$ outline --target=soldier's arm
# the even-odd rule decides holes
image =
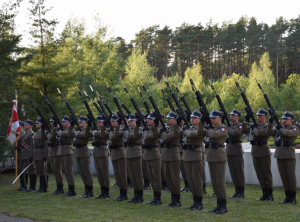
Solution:
[[[74,137],[74,132],[75,132],[73,128],[74,127],[69,126],[71,127],[68,127],[67,133],[67,137],[71,138]]]
[[[48,140],[46,133],[44,129],[41,129],[41,136],[42,140]]]
[[[298,136],[299,131],[297,127],[293,127],[292,129],[288,129],[282,128],[279,130],[280,134],[282,134],[284,136],[289,137],[293,137]]]
[[[277,130],[278,129],[274,128],[272,124],[268,124],[268,130],[267,134],[271,136],[276,136]]]
[[[140,129],[140,128],[136,126],[132,132],[131,132],[128,130],[127,129],[124,133],[124,137],[127,139],[131,140],[139,138],[141,138],[142,134],[143,133],[139,133]]]
[[[55,127],[52,129],[51,138],[49,139],[56,139],[57,129],[57,127]]]
[[[43,158],[48,158],[48,152],[49,154],[48,146],[48,142],[46,141],[44,141],[44,149]]]
[[[123,137],[123,131],[118,124],[114,129],[114,133],[111,135],[111,139],[116,138]]]
[[[153,136],[152,134],[153,138],[157,139],[155,138],[160,138],[161,136],[161,132],[158,127],[153,126],[152,131]]]
[[[240,125],[240,126],[236,128],[230,127],[228,127],[228,134],[231,136],[240,136],[242,133],[242,125]]]
[[[207,135],[212,139],[219,139],[227,136],[228,132],[228,128],[224,126],[222,128],[218,130],[214,130],[210,129],[207,131]]]
[[[183,136],[183,132],[180,126],[179,125],[175,125],[174,128],[172,135],[173,134],[172,136],[175,138],[179,137],[182,138]]]
[[[92,136],[91,133],[90,127],[86,127],[85,136],[86,137],[91,137]]]
[[[198,125],[199,127],[197,131],[197,135],[201,137],[204,137],[205,136],[207,132],[205,128],[204,129],[205,123],[200,122]]]
[[[104,138],[108,138],[109,137],[109,133],[106,127],[104,126],[103,125],[100,129],[100,137]]]
[[[241,132],[244,134],[251,132],[250,131],[250,125],[249,127],[248,122],[243,122],[242,124],[242,128]]]
[[[262,127],[259,129],[256,127],[254,128],[252,132],[254,133],[252,134],[259,137],[263,136],[268,135],[268,127],[269,129],[268,125],[264,125],[266,126]]]
[[[35,135],[34,134],[33,132],[30,136],[30,157],[33,157],[33,153],[34,145],[33,138],[31,138]]]

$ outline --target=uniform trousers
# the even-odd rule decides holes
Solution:
[[[183,178],[183,180],[187,180],[187,178],[186,174],[184,161],[182,159],[182,154],[184,153],[180,152],[181,161],[180,164],[180,168],[181,174]]]
[[[160,193],[162,188],[161,177],[161,159],[159,158],[160,159],[148,160],[146,161],[148,172],[148,173],[152,188],[155,192],[159,192]]]
[[[90,157],[81,158],[77,157],[76,160],[78,169],[81,176],[83,182],[85,186],[93,186],[93,180],[90,168]]]
[[[59,184],[63,184],[62,167],[62,160],[61,160],[60,156],[52,156],[51,159],[51,164],[52,168],[56,183]]]
[[[113,168],[116,181],[120,189],[128,190],[127,189],[127,168],[126,159],[124,158],[120,158],[122,159],[112,160],[112,162]]]
[[[175,194],[180,195],[180,185],[181,181],[180,176],[180,164],[181,160],[176,160],[178,161],[163,161],[164,167],[164,174],[167,184],[168,188],[172,194]]]
[[[134,190],[143,190],[143,179],[142,162],[142,157],[137,157],[133,158],[127,158],[126,161],[128,167],[130,180]]]
[[[282,181],[285,191],[291,191],[296,192],[296,173],[295,175],[296,160],[294,159],[277,159],[277,162],[279,171]]]
[[[145,180],[149,180],[150,179],[148,173],[146,160],[142,159],[142,169],[143,177]]]
[[[161,163],[161,179],[162,181],[166,181],[164,174],[164,165],[162,160]]]
[[[227,160],[230,172],[233,182],[234,185],[236,186],[245,187],[245,183],[244,166],[244,159],[242,154],[240,155],[229,155],[227,156]]]
[[[37,174],[41,176],[45,176],[45,167],[44,167],[46,164],[46,168],[47,166],[47,162],[45,163],[44,160],[34,160],[34,162],[36,166]],[[46,175],[47,173],[46,171]],[[47,171],[47,169],[46,170]]]
[[[108,156],[106,157],[94,157],[94,161],[97,174],[98,180],[99,183],[101,187],[109,187],[110,182],[109,173],[109,158]]]
[[[203,166],[201,170],[203,171],[201,173],[202,177],[202,183],[205,184],[206,184],[206,179],[205,164],[205,152],[203,152],[202,155],[202,164]]]
[[[27,170],[28,174],[36,174],[36,167],[34,162],[30,167],[29,166],[25,172],[24,171],[25,175]],[[30,160],[31,159],[25,159],[24,162],[24,169],[31,163]]]
[[[271,167],[271,156],[268,156],[264,157],[253,157],[253,162],[257,177],[262,188],[272,188],[273,186],[272,176]]]
[[[18,159],[17,163],[18,167],[17,174],[18,172],[18,175],[24,170],[26,166],[25,165],[25,160],[23,159]]]
[[[203,167],[202,160],[198,160],[200,161],[184,161],[184,167],[186,171],[186,177],[191,191],[194,197],[195,196],[202,196],[203,192],[203,187],[202,176],[201,174],[203,170],[202,169]]]
[[[60,157],[62,161],[68,185],[73,186],[74,186],[74,179],[73,162],[73,154],[68,154],[70,155],[64,155],[60,156]]]
[[[221,161],[223,162],[208,162],[209,169],[210,173],[211,180],[214,192],[216,195],[218,199],[226,199],[226,188],[225,179],[226,165],[226,161]]]

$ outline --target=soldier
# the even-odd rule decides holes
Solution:
[[[202,199],[203,185],[201,172],[203,172],[202,158],[204,146],[203,142],[204,140],[204,136],[199,134],[200,128],[199,128],[201,112],[195,109],[191,116],[191,123],[192,125],[190,129],[186,127],[183,128],[183,133],[185,142],[183,145],[183,154],[182,158],[186,172],[187,179],[192,193],[194,202],[191,206],[185,209],[198,210],[203,210]]]
[[[142,161],[142,152],[141,145],[142,131],[140,127],[142,121],[134,115],[130,113],[129,120],[129,129],[125,126],[123,129],[123,133],[124,137],[127,141],[127,146],[125,152],[126,161],[129,172],[130,178],[134,191],[134,197],[126,203],[139,203],[144,201],[143,196],[143,184]]]
[[[184,181],[185,186],[181,189],[181,192],[190,192],[190,189],[186,174],[184,162],[182,158],[183,152],[183,141],[181,137],[179,144],[179,149],[181,161],[180,164],[180,169],[182,177]],[[181,123],[182,125],[183,123],[183,119]]]
[[[63,164],[64,169],[66,178],[68,184],[68,188],[69,190],[63,195],[68,196],[74,196],[76,195],[74,182],[73,161],[73,153],[74,153],[72,144],[75,132],[75,130],[70,126],[70,122],[71,120],[69,116],[65,115],[62,120],[63,129],[59,129],[57,128],[57,124],[58,123],[54,122],[54,127],[52,131],[53,134],[57,134],[59,138],[58,154],[60,157]]]
[[[237,110],[238,109],[233,109],[233,110],[230,114],[230,119],[232,122],[232,124],[230,128],[228,123],[228,126],[227,124],[228,130],[228,134],[229,136],[227,140],[226,151],[228,164],[233,183],[235,186],[235,193],[229,198],[244,198],[245,179],[244,170],[244,164],[242,143],[241,138],[242,140],[242,124],[238,122],[239,118],[241,115],[241,111]]]
[[[90,168],[90,158],[91,154],[88,147],[88,143],[92,135],[91,131],[92,125],[91,121],[85,116],[81,115],[78,121],[78,128],[75,134],[76,139],[73,145],[74,145],[75,149],[75,153],[74,155],[76,159],[77,166],[85,188],[85,192],[82,197],[86,198],[91,197],[93,197],[93,180]],[[74,122],[72,120],[71,122],[71,126],[73,129],[74,125]]]
[[[180,198],[180,160],[181,162],[179,151],[179,141],[182,136],[182,131],[180,126],[182,118],[175,112],[171,110],[167,117],[167,123],[169,127],[168,129],[162,128],[161,127],[162,137],[165,143],[162,151],[161,158],[163,162],[164,166],[164,175],[167,181],[168,187],[171,192],[171,201],[167,206],[177,207],[181,207]]]
[[[257,113],[257,119],[258,123],[256,126],[253,122],[251,126],[247,126],[250,119],[250,115],[246,114],[245,118],[245,122],[243,122],[242,127],[242,133],[248,133],[252,130],[253,139],[250,140],[250,144],[252,145],[251,155],[253,156],[253,164],[260,184],[262,188],[263,195],[257,200],[264,201],[274,201],[273,194],[272,184],[273,186],[271,167],[271,154],[270,149],[267,143],[271,133],[270,130],[272,130],[272,125],[265,123],[266,118],[268,113],[267,110],[260,108]]]
[[[123,201],[128,199],[127,194],[127,168],[125,156],[125,153],[123,137],[123,129],[121,129],[122,121],[123,120],[119,117],[117,113],[113,112],[111,118],[111,128],[109,133],[110,145],[109,145],[111,156],[112,163],[116,180],[116,184],[117,183],[120,190],[120,196],[114,199],[114,200]]]
[[[204,127],[205,121],[205,117],[201,115],[201,122],[199,125],[199,134],[203,136],[207,135],[208,139],[205,143],[205,147],[207,150],[206,156],[206,160],[208,163],[212,185],[217,198],[217,206],[213,209],[208,212],[213,212],[218,214],[222,214],[227,212],[226,203],[226,187],[225,182],[226,160],[225,146],[224,144],[227,137],[228,131],[227,126],[220,124],[223,117],[223,112],[218,110],[213,110],[210,115],[210,119],[213,126],[208,125]]]
[[[51,160],[51,164],[52,168],[56,183],[57,183],[57,189],[52,193],[55,194],[60,194],[64,193],[63,186],[62,167],[62,162],[60,157],[58,154],[58,141],[57,137],[56,130],[54,130],[54,127],[58,127],[56,121],[54,126],[54,121],[52,117],[51,116],[50,123],[50,124],[53,130],[49,133],[47,134],[49,151],[49,156]]]
[[[169,191],[168,187],[167,186],[166,180],[164,176],[164,166],[162,160],[161,161],[161,177],[162,187],[162,191]],[[158,141],[158,147],[161,155],[162,150],[164,146],[163,138],[162,137],[160,133],[160,137]],[[162,127],[160,122],[159,120],[159,124],[158,128],[160,129]],[[164,121],[164,114],[161,113],[161,115]]]
[[[143,136],[143,144],[142,146],[144,150],[143,157],[143,158],[146,162],[147,169],[151,184],[152,187],[154,192],[154,199],[146,204],[150,204],[155,205],[160,205],[162,204],[161,199],[161,192],[162,188],[161,177],[161,157],[160,152],[157,145],[158,144],[158,140],[160,137],[160,131],[158,127],[159,125],[159,120],[155,118],[154,113],[152,112],[148,115],[147,119],[148,131],[144,131]]]
[[[25,132],[23,126],[24,128],[24,122],[20,120],[19,119],[20,134],[17,138],[15,149],[17,152],[17,157],[18,175],[23,171],[26,166],[25,165],[25,160],[23,157],[21,152],[22,148],[22,140],[26,133]],[[19,178],[20,178],[20,187],[16,190],[20,191],[24,191],[28,189],[27,188],[28,175],[26,172],[25,177],[23,173]]]
[[[110,182],[109,173],[109,156],[107,144],[107,141],[109,137],[109,133],[105,125],[106,123],[104,125],[104,120],[101,114],[99,114],[97,118],[97,124],[98,130],[94,130],[93,132],[94,140],[93,145],[94,147],[93,154],[95,166],[97,173],[98,181],[101,188],[101,194],[95,197],[98,198],[103,199],[107,199],[110,197],[109,194],[109,186]]]
[[[35,125],[38,130],[35,134],[33,140],[33,149],[31,149],[32,154],[35,165],[36,165],[37,173],[40,177],[40,186],[37,192],[38,193],[42,193],[47,192],[48,182],[47,168],[48,148],[48,141],[47,136],[45,132],[45,125],[43,124],[42,123],[40,118],[37,118]]]
[[[299,131],[298,127],[292,126],[292,122],[294,119],[294,114],[290,112],[286,111],[282,116],[282,120],[283,127],[280,123],[276,126],[277,130],[273,130],[273,135],[278,135],[276,142],[275,140],[276,145],[275,158],[277,158],[278,169],[282,180],[285,192],[286,197],[280,204],[290,203],[292,204],[296,204],[296,178],[295,169],[296,163],[294,142],[296,141]],[[274,117],[270,116],[269,123],[273,123]]]

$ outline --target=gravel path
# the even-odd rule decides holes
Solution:
[[[0,213],[0,222],[30,222],[31,220],[24,218],[18,218],[10,217]]]

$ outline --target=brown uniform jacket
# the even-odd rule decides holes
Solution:
[[[49,157],[53,157],[58,155],[58,146],[57,144],[58,140],[56,136],[57,136],[56,132],[56,128],[54,131],[54,129],[50,132],[52,133],[47,134],[48,142],[49,142],[48,146],[49,150]],[[52,145],[56,144],[55,145],[55,146]]]
[[[73,155],[74,153],[73,144],[72,144],[73,142],[75,131],[71,126],[67,128],[62,130],[59,130],[57,133],[59,136],[60,137],[59,141],[64,141],[70,144],[71,145],[59,145],[58,148],[58,155]],[[53,127],[52,133],[55,133],[57,129],[56,126],[54,129]]]
[[[80,131],[76,131],[75,134],[76,139],[75,142],[76,143],[87,144],[81,147],[75,147],[74,157],[79,158],[84,158],[92,156],[89,150],[88,145],[87,145],[91,137],[93,136],[90,130],[90,127],[84,127],[86,128],[82,128]]]
[[[93,131],[94,141],[96,142],[100,142],[105,144],[106,143],[107,145],[107,141],[109,137],[109,133],[105,126],[102,126],[98,131],[96,130]],[[102,145],[100,146],[94,146],[93,155],[93,157],[105,157],[109,156],[108,150],[108,146],[106,145]]]
[[[20,130],[20,134],[17,138],[15,146],[17,147],[18,156],[18,160],[24,159],[23,157],[22,159],[22,155],[21,151],[23,147],[22,144],[23,137],[24,137],[26,133],[23,129],[21,132]]]
[[[204,149],[204,145],[203,140],[204,142],[204,138],[203,133],[201,136],[200,134],[199,125],[195,126],[191,126],[190,129],[188,129],[183,132],[183,136],[186,137],[186,144],[193,144],[201,147],[197,148],[191,149],[188,148],[183,150],[182,160],[187,161],[198,161],[202,160],[202,156]]]
[[[123,130],[120,125],[117,125],[114,129],[114,131],[110,131],[109,133],[110,145],[113,144],[121,145],[119,148],[115,149],[110,149],[111,156],[111,160],[117,160],[123,158],[125,158],[125,150],[123,146],[124,146],[123,135]]]
[[[242,123],[237,122],[230,125],[232,126],[228,128],[228,132],[229,138],[233,138],[237,140],[237,141],[241,141],[242,139],[243,134],[242,131]],[[227,143],[226,148],[226,154],[229,155],[241,155],[245,152],[243,152],[242,143]]]
[[[141,144],[142,132],[141,128],[137,127],[129,127],[129,129],[123,132],[124,134],[124,138],[127,139],[127,142],[132,142]],[[142,150],[141,145],[136,145],[132,146],[127,146],[125,152],[125,157],[128,158],[142,157]]]
[[[48,158],[48,143],[47,136],[44,129],[39,129],[35,134],[33,140],[33,147],[35,148],[31,149],[31,150],[33,157],[34,160],[43,160],[43,158]]]
[[[255,128],[254,128],[252,132],[253,136],[253,140],[260,140],[266,143],[261,146],[256,145],[252,145],[251,155],[254,157],[262,157],[271,156],[269,145],[267,144],[269,138],[272,132],[272,126],[271,124],[263,123],[259,124],[259,122]],[[247,122],[243,122],[242,127],[242,133],[249,133],[250,131],[250,127]]]
[[[182,130],[180,126],[175,124],[175,125],[172,126],[167,128],[166,131],[167,132],[162,133],[162,137],[165,143],[170,143],[175,144],[178,146],[169,148],[164,147],[162,150],[161,156],[161,160],[164,161],[175,161],[180,160],[179,145],[180,138],[182,138],[183,132],[182,134]]]
[[[206,134],[209,138],[209,142],[218,142],[220,146],[221,145],[224,145],[226,139],[228,134],[228,130],[227,126],[220,124],[216,126],[215,126],[211,129],[206,130],[204,127],[205,123],[200,122],[199,127],[199,134],[204,136]],[[225,147],[211,148],[211,147],[207,149],[206,154],[206,161],[211,162],[222,162],[227,160],[226,151],[225,152]]]
[[[284,126],[278,131],[277,136],[278,137],[280,137],[280,141],[290,141],[292,145],[296,141],[299,131],[300,130],[296,127],[291,125],[289,126]],[[295,149],[294,145],[293,145],[288,146],[280,145],[276,147],[276,148],[274,157],[280,159],[295,159]],[[273,129],[272,131],[272,135],[275,136],[276,136],[277,129]]]
[[[23,135],[22,144],[23,148],[21,150],[22,159],[30,159],[28,158],[32,157],[31,147],[32,149],[33,147],[33,142],[34,132],[32,130],[28,130],[24,136]]]
[[[149,144],[153,146],[157,146],[158,144],[158,139],[159,139],[161,135],[160,131],[158,127],[152,126],[153,127],[148,127],[148,131],[145,131],[143,132],[144,144]],[[152,160],[159,159],[161,156],[160,151],[158,147],[154,148],[148,149],[144,149],[143,158],[143,159],[148,160]]]

